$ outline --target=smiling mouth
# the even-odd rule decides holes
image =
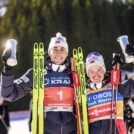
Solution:
[[[59,59],[55,58],[57,61],[61,61],[63,59]]]
[[[95,76],[91,78],[96,81],[100,81],[101,80],[101,76],[97,76],[96,78]]]
[[[56,60],[62,60],[64,58],[59,57],[61,58],[55,57]]]
[[[96,79],[100,79],[102,77],[100,76],[94,76],[91,78]]]

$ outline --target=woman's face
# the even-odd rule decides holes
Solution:
[[[98,66],[99,65],[95,65],[91,67],[88,69],[88,77],[90,78],[91,82],[96,83],[94,84],[101,83],[103,81],[105,73],[102,67]]]
[[[67,51],[64,47],[58,46],[53,47],[50,51],[49,54],[49,55],[51,59],[52,62],[59,65],[63,63],[64,63],[65,60],[68,55]]]

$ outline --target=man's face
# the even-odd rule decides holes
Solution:
[[[52,62],[59,65],[63,63],[64,63],[65,60],[68,55],[67,51],[64,47],[58,46],[53,47],[50,51],[49,54],[49,55],[51,59]]]
[[[102,82],[103,81],[105,72],[104,72],[103,68],[97,65],[95,65],[91,67],[88,69],[88,76],[93,83],[97,84]]]

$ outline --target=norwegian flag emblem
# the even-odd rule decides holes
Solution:
[[[93,60],[89,62],[91,63],[91,64],[96,62]]]
[[[55,41],[55,43],[60,43],[60,41]]]

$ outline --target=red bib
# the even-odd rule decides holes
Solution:
[[[72,111],[73,109],[73,107],[74,89],[69,87],[52,87],[50,88],[45,88],[45,102],[44,100],[45,104],[44,103],[45,107],[45,109],[46,113],[48,111]]]

